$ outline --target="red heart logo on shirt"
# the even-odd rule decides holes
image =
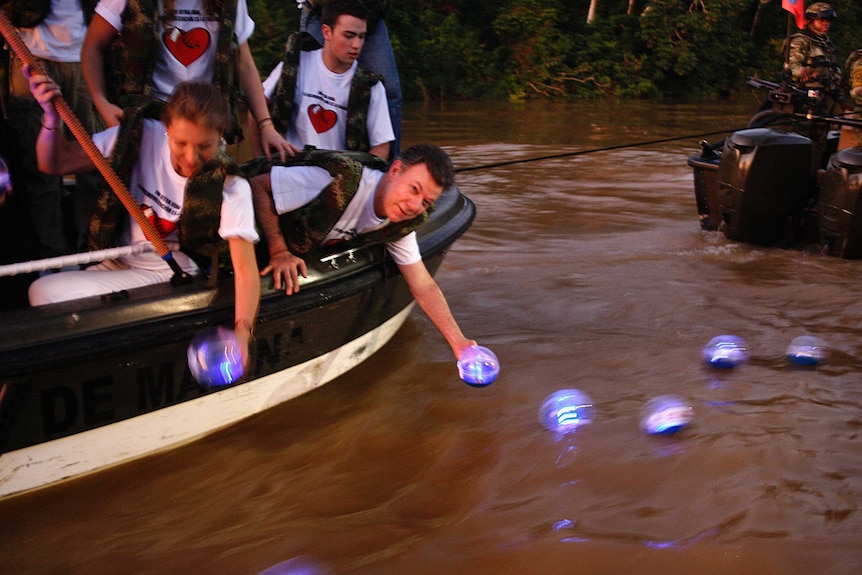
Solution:
[[[202,56],[207,49],[210,43],[210,32],[204,28],[197,28],[187,31],[180,30],[179,28],[172,28],[165,31],[163,37],[164,42],[167,49],[177,60],[185,66],[188,66]]]
[[[149,206],[142,204],[141,207],[145,216],[159,233],[162,238],[166,237],[177,228],[177,223],[161,219]]]
[[[335,126],[337,119],[337,115],[335,111],[324,108],[317,104],[309,106],[307,112],[312,125],[317,133],[323,133]]]

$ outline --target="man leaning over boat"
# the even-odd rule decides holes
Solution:
[[[289,295],[299,292],[299,276],[306,277],[306,264],[301,256],[322,245],[337,245],[346,248],[384,242],[416,301],[448,342],[456,358],[476,341],[466,339],[454,318],[442,291],[425,266],[420,254],[415,230],[423,224],[439,195],[454,183],[454,170],[449,156],[439,147],[429,144],[420,144],[409,148],[390,164],[378,157],[364,152],[339,152],[309,148],[285,164],[271,166],[258,163],[258,173],[249,173],[257,218],[268,245],[270,260],[260,275],[273,274],[274,286]]]

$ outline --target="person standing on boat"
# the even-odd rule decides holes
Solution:
[[[389,158],[391,144],[395,138],[389,115],[385,90],[380,76],[369,71],[357,61],[362,51],[367,32],[367,12],[362,0],[330,0],[323,6],[322,17],[323,47],[309,33],[293,32],[287,40],[283,61],[277,65],[263,84],[273,122],[292,147],[291,156],[307,145],[322,149],[367,151],[385,159]],[[259,139],[252,136],[253,143]]]
[[[8,85],[3,87],[6,114],[14,130],[18,164],[12,168],[18,180],[16,186],[29,214],[27,218],[34,237],[30,258],[47,258],[86,248],[86,230],[101,180],[98,172],[77,175],[72,201],[75,230],[65,229],[62,203],[62,179],[58,176],[41,173],[37,168],[35,154],[35,141],[40,130],[41,108],[33,99],[22,71],[22,63],[11,50],[3,50],[3,57],[8,59]],[[25,45],[61,87],[71,108],[89,133],[102,129],[81,72],[80,50],[97,0],[7,0],[0,3],[5,14],[17,28]]]
[[[381,76],[385,88],[389,113],[395,139],[391,142],[388,160],[396,157],[400,154],[401,126],[403,99],[397,66],[385,20],[391,6],[391,0],[361,0],[367,10],[367,33],[363,47],[359,57],[359,63]],[[308,32],[320,43],[324,43],[321,14],[323,8],[329,0],[297,0],[298,7],[302,10],[300,25],[300,30]]]
[[[232,128],[229,107],[218,88],[209,82],[180,82],[166,104],[154,99],[134,110],[128,109],[121,124],[94,135],[93,142],[102,154],[109,157],[134,198],[171,249],[175,260],[186,272],[194,273],[199,254],[215,257],[228,253],[234,271],[235,297],[235,330],[245,361],[248,357],[248,344],[257,313],[260,281],[253,244],[258,241],[249,181],[239,176],[239,169],[223,151],[223,134]],[[66,271],[39,278],[29,287],[30,302],[33,306],[104,294],[170,281],[174,271],[157,253],[146,252],[100,263],[85,270]],[[78,142],[59,137],[62,122],[52,102],[61,92],[49,76],[31,75],[25,66],[32,93],[43,109],[42,127],[36,145],[40,169],[57,175],[94,169],[92,161]],[[91,222],[90,239],[92,249],[107,248],[118,235],[120,245],[149,243],[140,227],[122,208],[119,199],[106,188]]]
[[[833,21],[837,18],[837,12],[827,2],[815,2],[805,10],[806,26],[804,30],[790,37],[785,66],[786,79],[797,88],[809,91],[818,91],[822,97],[813,111],[819,114],[825,113],[842,112],[837,107],[848,109],[850,105],[842,90],[842,74],[834,47],[828,35]]]
[[[456,357],[476,342],[466,338],[453,317],[442,291],[422,261],[415,230],[424,223],[435,202],[442,192],[453,185],[454,173],[450,157],[436,145],[420,144],[408,148],[391,165],[379,157],[365,153],[306,149],[286,165],[276,165],[250,178],[257,218],[268,245],[270,259],[261,276],[272,272],[275,287],[290,295],[299,292],[299,276],[306,277],[307,269],[302,256],[319,247],[333,245],[346,249],[374,243],[386,243],[387,250],[397,265],[415,300],[446,339]]]
[[[97,110],[108,127],[117,125],[122,117],[124,102],[137,95],[151,96],[165,101],[179,82],[192,80],[211,82],[218,86],[230,104],[233,123],[224,136],[230,144],[243,138],[239,118],[240,87],[246,104],[260,127],[265,149],[281,153],[289,146],[267,121],[269,117],[258,71],[247,42],[254,31],[254,21],[249,17],[246,0],[100,0],[82,47],[83,72]]]
[[[862,49],[857,49],[851,53],[846,62],[845,69],[847,81],[846,88],[854,103],[854,110],[849,114],[852,119],[862,122]],[[862,129],[854,126],[845,126],[841,127],[841,134],[838,149],[844,149],[850,147],[854,147],[862,143],[860,136]]]

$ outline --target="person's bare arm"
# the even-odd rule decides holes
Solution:
[[[90,92],[95,108],[108,127],[118,125],[124,113],[121,108],[107,99],[105,80],[105,57],[109,44],[118,33],[116,29],[98,14],[94,14],[86,33],[81,52],[81,66],[85,81]]]
[[[260,277],[258,273],[254,247],[252,243],[241,238],[233,237],[228,240],[230,255],[234,273],[235,295],[235,321],[234,330],[243,355],[243,364],[248,368],[249,350],[249,343],[257,314],[260,296]]]
[[[373,147],[369,151],[370,153],[384,159],[388,161],[391,147],[391,142],[387,142]]]
[[[459,358],[464,349],[472,345],[476,345],[475,341],[466,338],[454,318],[442,291],[423,263],[420,261],[414,264],[404,265],[399,265],[399,269],[409,287],[414,299],[428,316],[449,344],[456,358]]]
[[[307,269],[305,261],[290,252],[282,235],[272,194],[269,174],[264,174],[250,179],[256,218],[267,242],[270,256],[269,264],[260,273],[261,277],[272,272],[275,289],[282,289],[282,279],[286,295],[290,295],[299,291],[299,276],[307,277]]]
[[[45,173],[59,175],[76,173],[93,170],[95,166],[78,142],[68,140],[63,136],[61,119],[54,105],[54,100],[61,96],[60,90],[49,76],[43,75],[30,75],[30,68],[25,65],[24,74],[28,79],[31,92],[36,100],[43,109],[42,126],[36,142],[36,153],[39,170]]]
[[[238,71],[240,83],[246,98],[249,112],[252,117],[249,122],[249,130],[259,129],[260,146],[263,153],[269,160],[274,151],[282,161],[298,152],[295,148],[284,139],[276,130],[271,120],[266,121],[270,116],[259,73],[247,42],[239,46]]]

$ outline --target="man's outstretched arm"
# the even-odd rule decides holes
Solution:
[[[399,265],[399,270],[407,283],[414,298],[419,305],[428,316],[449,344],[456,358],[459,358],[463,350],[472,345],[476,345],[475,341],[466,338],[452,315],[450,308],[441,289],[429,272],[422,261],[413,264],[405,265]]]

